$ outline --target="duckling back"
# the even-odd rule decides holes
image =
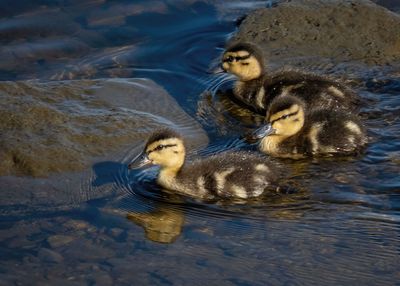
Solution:
[[[353,91],[345,85],[322,76],[306,73],[294,71],[285,71],[272,76],[266,75],[263,78],[245,82],[238,81],[234,89],[234,94],[237,100],[245,104],[255,111],[263,114],[269,107],[271,102],[278,97],[290,95],[295,96],[302,99],[305,103],[309,112],[319,109],[326,109],[347,110],[352,112],[358,110],[360,103],[359,96]]]
[[[304,101],[309,112],[320,109],[332,110],[330,109],[355,111],[359,108],[360,100],[358,95],[348,87],[340,83],[323,76],[295,71],[287,71],[276,75],[273,77],[265,81],[265,88],[270,91],[270,96],[267,100],[266,107],[277,96],[281,96],[292,95],[298,97]]]
[[[367,142],[366,130],[357,116],[341,111],[336,110],[328,112],[320,110],[311,114],[305,127],[304,135],[307,141],[307,152],[313,154],[332,154],[336,153],[341,154],[346,154],[357,153]]]
[[[184,165],[178,173],[176,177],[176,187],[180,192],[193,197],[204,199],[208,199],[225,198],[223,199],[236,198],[245,199],[257,197],[263,194],[268,189],[274,189],[278,179],[277,174],[276,167],[264,157],[248,152],[226,152],[203,159],[200,159]]]

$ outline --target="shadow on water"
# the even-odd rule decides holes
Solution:
[[[95,174],[95,179],[90,183],[94,187],[98,187],[107,184],[115,183],[116,178],[122,169],[127,167],[126,165],[119,162],[107,161],[103,162],[100,162],[93,165],[93,170]]]

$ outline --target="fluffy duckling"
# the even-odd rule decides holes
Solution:
[[[233,74],[238,78],[233,91],[234,96],[241,102],[252,108],[257,112],[264,114],[270,103],[275,97],[285,95],[293,95],[303,99],[309,111],[317,109],[344,109],[352,111],[357,110],[359,100],[358,95],[346,86],[322,76],[296,71],[284,71],[271,75],[267,73],[262,52],[257,46],[247,43],[239,43],[228,48],[224,53],[222,57],[222,66],[223,71]]]
[[[173,130],[168,129],[164,129],[154,132],[146,143],[143,153],[135,159],[129,164],[128,168],[135,169],[148,165],[159,165],[160,169],[157,180],[158,184],[163,187],[181,194],[205,200],[237,198],[241,199],[245,199],[257,197],[264,193],[265,189],[273,190],[274,184],[278,179],[275,173],[275,169],[272,165],[266,158],[250,152],[227,152],[211,156],[204,159],[198,159],[192,162],[185,162],[185,145],[181,136]]]
[[[348,112],[339,110],[316,110],[306,114],[306,103],[301,99],[294,96],[285,96],[274,99],[271,104],[266,116],[266,120],[267,124],[263,126],[254,133],[255,137],[261,140],[259,144],[260,151],[276,157],[303,158],[301,157],[318,155],[331,156],[335,154],[346,154],[357,153],[367,142],[366,132],[358,117]]]

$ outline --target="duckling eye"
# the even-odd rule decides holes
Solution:
[[[283,119],[287,119],[290,115],[291,114],[287,114],[285,115],[284,115],[280,118]]]
[[[154,150],[158,151],[161,150],[166,147],[165,145],[161,144],[157,146]]]
[[[159,151],[165,148],[174,147],[178,145],[176,144],[161,144],[159,145],[149,152],[150,153],[154,151]]]
[[[230,62],[230,63],[234,61],[235,58],[232,56],[228,56],[225,60],[226,62]]]

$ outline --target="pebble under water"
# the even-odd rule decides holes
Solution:
[[[131,146],[96,163],[79,175],[79,183],[65,187],[65,193],[54,193],[43,178],[27,178],[15,180],[13,176],[0,176],[0,285],[324,285],[399,285],[400,274],[400,71],[386,66],[370,67],[351,61],[344,69],[324,69],[323,65],[314,68],[319,72],[346,79],[365,101],[360,112],[367,128],[370,142],[363,153],[356,157],[297,160],[272,159],[287,172],[287,179],[282,183],[291,186],[290,191],[247,202],[224,202],[206,203],[178,196],[160,189],[154,182],[157,168],[129,172],[127,164],[143,145]],[[183,110],[194,119],[194,123],[178,112],[168,116],[168,106],[162,105],[155,122],[178,122],[177,126],[187,130],[202,127],[208,136],[209,145],[199,144],[192,149],[188,157],[201,156],[229,149],[253,149],[255,146],[245,146],[238,138],[262,122],[262,117],[240,108],[226,98],[224,92],[232,83],[232,78],[211,75],[227,39],[236,31],[236,19],[257,8],[274,6],[278,1],[176,1],[41,1],[13,5],[5,0],[0,11],[0,88],[12,82],[36,80],[43,83],[42,89],[53,89],[51,82],[63,81],[65,85],[78,80],[106,81],[110,79],[148,78],[166,90]],[[28,191],[31,185],[43,190],[25,196],[7,190]],[[396,11],[396,1],[374,1]],[[204,134],[192,134],[194,140],[205,142]],[[71,201],[61,199],[56,196],[67,196]],[[64,174],[74,177],[75,173]]]

